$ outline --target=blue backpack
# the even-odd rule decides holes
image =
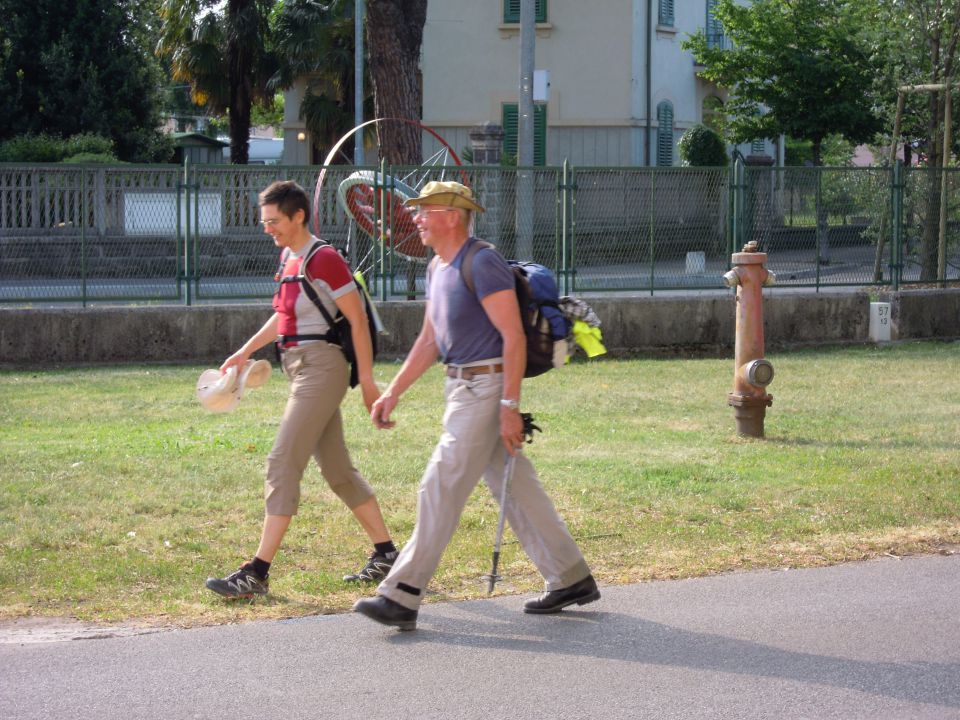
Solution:
[[[520,261],[507,261],[514,274],[516,292],[527,343],[527,357],[524,377],[534,377],[544,373],[555,367],[554,362],[556,343],[562,342],[564,357],[566,353],[566,340],[571,331],[572,323],[561,310],[559,302],[559,292],[552,271],[540,264]],[[497,250],[491,243],[475,239],[468,248],[461,263],[460,272],[466,286],[472,293],[476,292],[472,274],[473,257],[480,250],[486,248]]]

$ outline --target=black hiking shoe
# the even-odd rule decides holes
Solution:
[[[564,608],[574,604],[583,605],[600,599],[600,593],[597,585],[592,575],[566,588],[547,592],[535,599],[527,601],[523,608],[524,613],[541,614],[551,614],[559,612]]]
[[[384,625],[395,627],[403,631],[415,630],[418,613],[418,610],[411,610],[383,596],[375,596],[377,597],[360,599],[353,606],[354,611],[360,613],[373,620]]]
[[[241,568],[232,574],[222,579],[211,577],[206,580],[205,586],[212,591],[228,599],[237,599],[241,598],[250,599],[257,595],[267,595],[269,587],[269,581],[267,577],[261,579],[253,572],[244,568]]]
[[[373,583],[382,581],[389,573],[396,559],[396,553],[390,553],[393,557],[374,552],[368,558],[366,564],[358,573],[346,575],[342,578],[346,582],[362,582]]]

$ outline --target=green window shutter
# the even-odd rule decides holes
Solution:
[[[517,104],[504,104],[502,107],[502,127],[504,132],[503,149],[503,154],[508,154],[516,158],[518,146],[518,134],[519,116]]]
[[[543,167],[546,163],[546,148],[547,106],[544,104],[536,104],[534,108],[534,165]]]
[[[503,11],[503,23],[520,23],[520,0],[504,0]],[[536,0],[535,5],[535,22],[544,24],[547,20],[547,0]]]
[[[659,104],[657,108],[658,127],[657,138],[657,166],[673,166],[673,107],[669,102],[665,101]]]
[[[503,152],[516,158],[518,154],[518,144],[519,118],[518,105],[514,103],[502,105],[502,125],[504,133]],[[546,165],[546,141],[547,119],[547,104],[535,104],[534,109],[534,165],[541,166]]]
[[[674,26],[674,0],[659,0],[659,10],[658,21],[660,25],[669,26]]]
[[[751,153],[759,155],[764,153],[766,147],[764,139],[754,139],[751,144]]]

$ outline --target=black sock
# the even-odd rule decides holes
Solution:
[[[266,579],[268,575],[271,564],[255,556],[250,562],[244,564],[243,568],[251,571],[257,575],[261,579]]]
[[[388,558],[392,558],[396,556],[398,551],[391,539],[381,543],[375,543],[374,548],[375,548],[375,552]]]

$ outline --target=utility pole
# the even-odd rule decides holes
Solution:
[[[364,0],[355,0],[355,62],[354,97],[355,126],[359,126],[364,122],[363,113],[364,87],[364,59],[363,55],[364,45],[363,34]],[[365,164],[364,151],[364,134],[362,130],[355,135],[354,144],[354,166],[361,166]]]
[[[520,0],[520,73],[518,115],[518,159],[516,210],[516,257],[521,260],[533,260],[534,194],[534,179],[533,175],[535,126],[534,119],[533,82],[535,63],[535,0]]]

